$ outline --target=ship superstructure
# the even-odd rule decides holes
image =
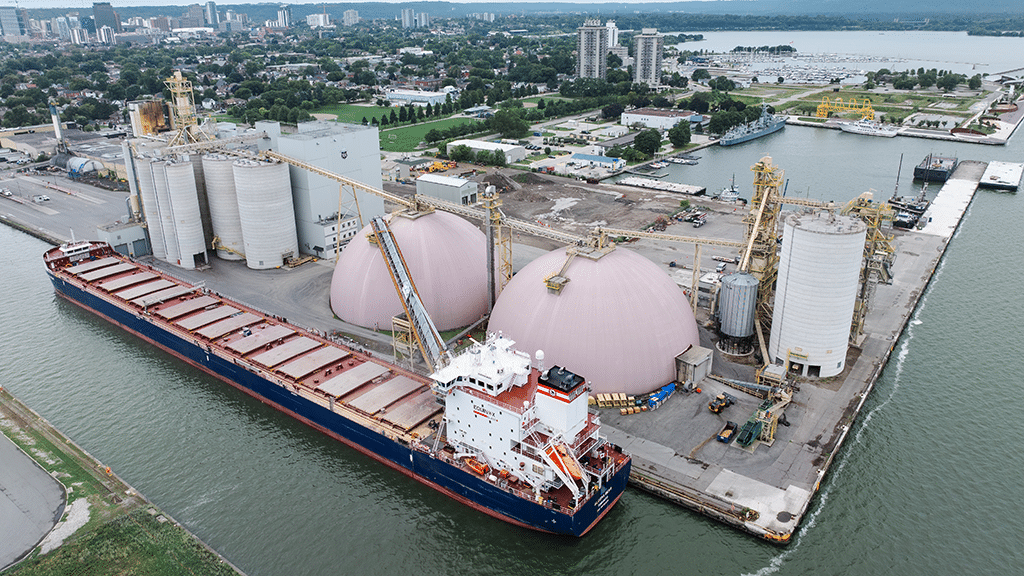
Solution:
[[[457,357],[435,375],[434,380],[337,343],[315,331],[306,330],[121,255],[104,242],[77,242],[49,250],[43,258],[57,294],[235,387],[456,500],[509,523],[552,533],[582,536],[612,508],[624,490],[630,469],[630,458],[598,436],[598,418],[587,411],[587,388],[583,378],[557,367],[543,372],[531,369],[528,356],[511,350],[511,341],[495,336]]]
[[[598,416],[587,412],[588,387],[584,378],[559,366],[543,369],[543,353],[538,352],[538,366],[531,366],[530,356],[514,349],[511,339],[492,334],[483,342],[473,344],[468,350],[432,376],[435,390],[444,398],[446,436],[458,455],[490,469],[500,477],[524,486],[540,497],[544,494],[559,494],[574,506],[590,492],[602,492],[614,473],[614,463],[608,456],[613,449],[598,434],[600,426]]]

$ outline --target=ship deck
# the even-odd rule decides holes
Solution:
[[[243,366],[311,401],[394,438],[409,442],[429,435],[440,422],[442,411],[429,387],[429,380],[422,376],[338,344],[318,333],[310,332],[170,276],[156,269],[114,254],[54,270],[62,278],[122,308],[144,316],[186,340],[192,340],[208,350]]]

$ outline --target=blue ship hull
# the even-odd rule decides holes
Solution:
[[[523,527],[564,535],[581,536],[591,529],[614,505],[622,495],[628,479],[631,463],[624,464],[604,486],[601,493],[593,496],[573,514],[518,497],[460,468],[409,445],[363,426],[291,392],[287,389],[217,355],[208,353],[200,340],[189,341],[169,332],[147,317],[119,307],[82,289],[47,270],[57,294],[71,301],[252,396],[337,439],[367,455],[471,507],[494,517]]]

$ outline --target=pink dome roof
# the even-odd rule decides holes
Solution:
[[[538,350],[544,350],[546,367],[558,364],[578,373],[591,383],[594,393],[624,392],[630,394],[645,393],[675,380],[674,358],[689,347],[699,345],[698,330],[689,304],[680,289],[665,272],[649,260],[630,250],[617,248],[597,261],[578,256],[572,261],[565,275],[570,279],[559,294],[549,293],[543,281],[547,276],[560,270],[566,259],[565,250],[556,250],[538,258],[516,274],[500,295],[492,312],[488,328],[492,332],[500,331],[515,341],[517,349],[533,354]]]
[[[487,311],[486,236],[466,220],[448,213],[434,212],[414,219],[397,216],[390,219],[389,224],[402,252],[412,278],[428,312],[439,330],[443,331],[466,326],[481,318]],[[366,225],[350,242],[340,255],[332,278],[331,305],[334,312],[344,321],[364,327],[390,330],[392,317],[404,311],[390,275],[378,247],[366,240],[372,229]]]

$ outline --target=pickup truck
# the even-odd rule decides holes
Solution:
[[[735,435],[735,433],[738,428],[738,424],[732,421],[728,421],[719,433],[716,438],[718,441],[727,444],[731,442]]]

